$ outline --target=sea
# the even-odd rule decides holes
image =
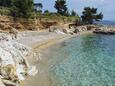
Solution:
[[[33,82],[29,81],[27,86],[115,86],[115,35],[106,35],[87,33],[89,34],[82,34],[82,35],[71,38],[60,43],[55,44],[44,50],[42,54],[43,54],[42,59],[46,59],[46,61],[38,62],[38,64],[39,74],[34,77],[36,79],[32,81]],[[115,22],[111,21],[101,21],[103,22],[99,22],[100,24],[107,25],[115,25]],[[45,73],[43,72],[46,71]]]
[[[78,37],[73,38],[69,40],[62,42],[62,43],[51,48],[50,47],[50,51],[46,57],[55,58],[51,60],[50,61],[49,63],[51,64],[49,68],[49,72],[52,83],[51,86],[115,86],[115,35],[102,35],[90,34],[86,34]]]
[[[72,38],[61,43],[57,45],[52,47],[49,51],[50,51],[46,57],[55,58],[48,62],[53,64],[49,67],[49,71],[52,83],[51,86],[115,86],[115,35],[109,35],[85,34],[78,37]],[[115,22],[113,21],[100,21],[102,22],[98,22],[98,24],[105,25],[110,25],[115,26]],[[55,60],[56,62],[53,61]]]
[[[105,20],[101,21],[95,22],[96,24],[103,25],[115,26],[115,21],[108,20]]]

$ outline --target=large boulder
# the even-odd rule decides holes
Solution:
[[[50,26],[49,31],[49,32],[53,32],[58,29],[60,28],[57,26]]]
[[[11,35],[9,35],[4,33],[0,33],[0,77],[1,75],[0,80],[1,78],[1,77],[3,78],[2,82],[0,81],[0,86],[5,86],[4,85],[6,86],[6,84],[9,86],[17,86],[17,82],[19,82],[21,80],[25,80],[25,76],[29,74],[34,73],[34,76],[37,72],[35,65],[34,67],[30,67],[25,57],[31,53],[32,51],[30,47],[23,45],[17,42],[14,42],[16,41],[8,38],[10,37],[6,37]],[[2,84],[3,81],[3,85]]]

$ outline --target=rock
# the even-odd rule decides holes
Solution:
[[[17,30],[21,29],[24,29],[25,27],[20,23],[16,23],[15,25],[14,23],[14,28],[19,29]]]
[[[3,30],[8,30],[12,28],[13,27],[8,24],[2,23],[0,23],[0,28]]]
[[[13,28],[13,27],[9,25],[5,25],[4,28],[4,30],[9,30]]]
[[[91,30],[93,27],[89,25],[85,28],[87,28],[87,30]]]
[[[69,32],[70,35],[74,35],[74,33],[73,32]]]
[[[37,26],[30,25],[26,28],[29,30],[35,31],[39,30],[39,27]]]
[[[0,86],[5,86],[3,82],[2,81],[1,77],[0,79]]]
[[[49,32],[53,32],[55,31],[51,28],[49,28]]]
[[[63,29],[63,32],[67,34],[68,34],[68,30],[67,29]]]
[[[10,29],[9,33],[11,34],[13,39],[17,38],[18,33],[19,33],[17,29],[13,28],[11,29]]]
[[[80,30],[76,29],[75,28],[74,33],[78,33],[79,31]]]
[[[28,74],[34,76],[38,73],[38,71],[35,66],[31,66],[28,70]]]
[[[58,29],[53,31],[56,33],[59,34],[65,34],[65,33]]]
[[[58,29],[60,28],[57,26],[50,26],[49,31],[49,32],[53,32]]]
[[[21,44],[17,42],[14,41],[16,40],[8,39],[10,37],[6,37],[10,35],[4,33],[0,33],[0,40],[1,38],[0,45],[0,76],[1,76],[0,78],[5,79],[7,79],[3,81],[4,84],[10,86],[17,86],[17,82],[19,82],[21,80],[25,80],[25,76],[29,74],[27,73],[31,73],[27,71],[31,69],[30,68],[28,63],[25,57],[31,53],[31,48],[30,48],[27,46]],[[34,70],[33,70],[30,72],[35,74],[33,74],[34,76],[37,72],[37,69],[36,71],[34,67]],[[1,81],[0,83],[1,84]],[[3,85],[0,85],[1,86]]]
[[[12,37],[8,34],[0,33],[0,41],[11,41],[12,39]]]
[[[12,82],[8,80],[3,80],[3,83],[7,86],[20,86],[16,83]]]
[[[5,23],[0,23],[0,28],[3,29],[4,29]]]

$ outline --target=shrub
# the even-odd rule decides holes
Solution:
[[[0,7],[0,15],[10,15],[11,11],[10,13],[10,8],[4,7]]]

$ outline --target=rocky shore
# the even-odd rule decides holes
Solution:
[[[34,75],[34,72],[36,75],[37,71],[36,68],[33,66],[29,66],[29,64],[26,59],[27,56],[31,54],[32,54],[32,49],[29,47],[21,44],[12,39],[11,35],[7,33],[0,33],[0,86],[19,86],[21,80],[22,81],[26,79],[24,78],[28,75]]]
[[[98,34],[103,34],[114,35],[115,33],[115,27],[113,26],[97,26],[97,28],[92,32]]]
[[[87,32],[90,31],[97,34],[97,33],[104,34],[115,34],[115,27],[110,26],[106,26],[90,25],[85,25],[81,26],[74,27],[76,26],[74,26],[70,28],[66,27],[55,26],[51,26],[47,31],[40,32],[36,31],[34,31],[26,32],[28,31],[22,32],[21,36],[23,36],[19,39],[14,39],[10,33],[5,33],[1,32],[0,35],[0,86],[19,86],[20,82],[21,81],[25,80],[26,76],[31,75],[29,76],[34,76],[38,71],[35,66],[31,66],[28,64],[30,64],[26,57],[32,55],[30,56],[35,56],[35,53],[39,53],[38,52],[34,52],[33,54],[33,50],[31,49],[33,45],[36,47],[35,44],[37,44],[37,48],[35,49],[38,49],[38,45],[48,44],[46,43],[49,42],[47,41],[56,39],[57,40],[63,38],[67,36],[70,37],[70,35],[74,35],[78,34],[78,35],[83,32]],[[32,59],[35,57],[31,57]]]

